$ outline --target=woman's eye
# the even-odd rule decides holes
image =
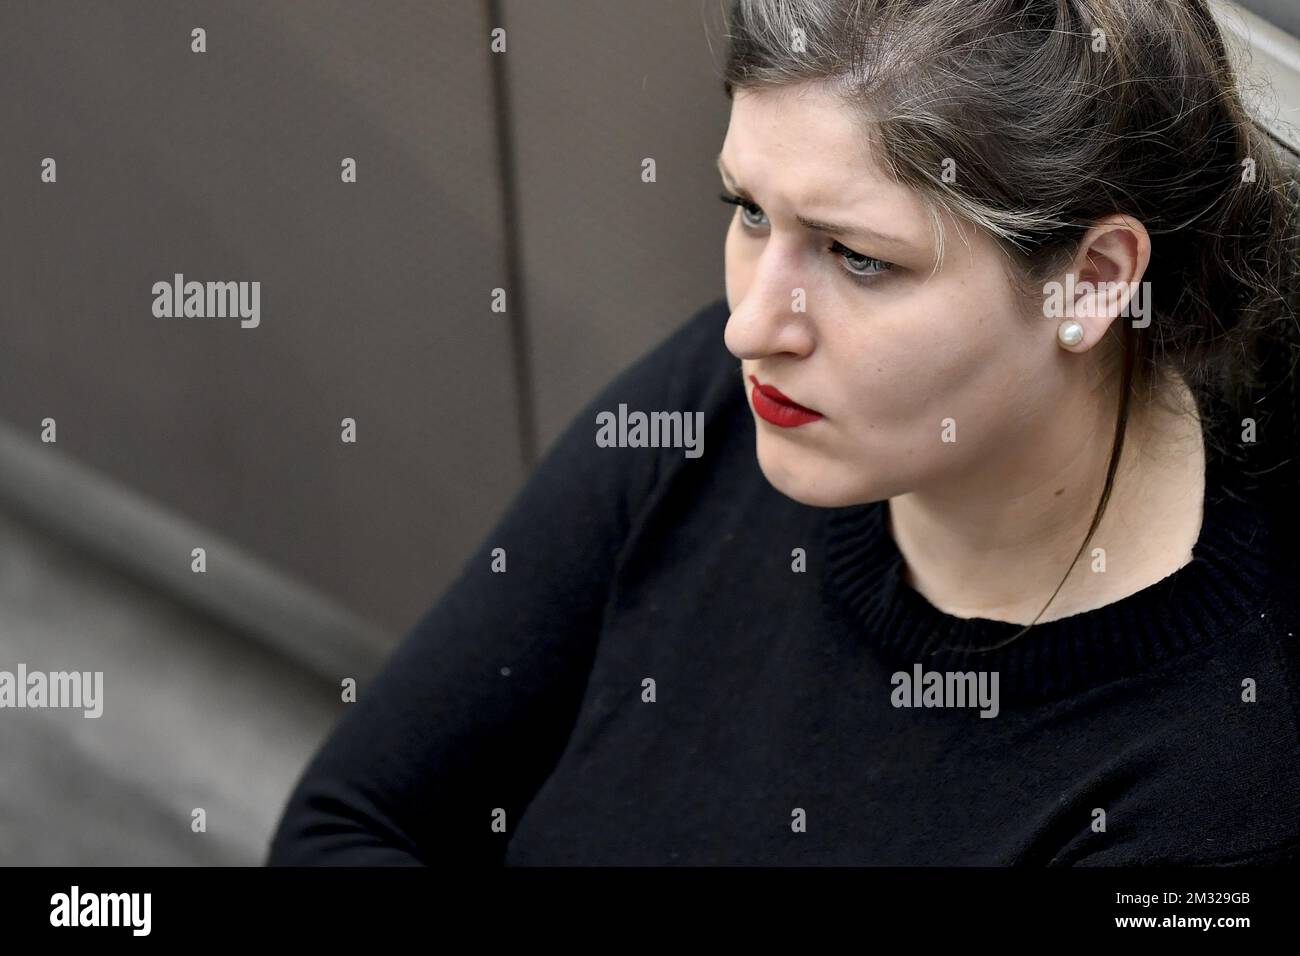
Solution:
[[[837,241],[833,241],[829,251],[837,253],[845,264],[846,271],[855,277],[868,277],[880,274],[893,268],[892,263],[854,252]]]
[[[759,207],[750,201],[728,192],[723,192],[719,198],[724,202],[741,207],[741,217],[745,225],[750,228],[761,228],[765,223],[766,218]]]
[[[728,192],[722,192],[719,197],[724,202],[740,207],[742,220],[746,227],[754,229],[761,228],[766,224],[766,216],[758,206],[752,202],[741,197]]]
[[[844,264],[843,268],[852,278],[869,281],[874,277],[893,268],[893,264],[879,259],[855,252],[834,239],[828,251],[837,255]],[[738,206],[741,210],[742,224],[748,229],[762,229],[766,224],[766,216],[754,202],[725,191],[718,196],[723,202]]]

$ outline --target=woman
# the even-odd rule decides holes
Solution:
[[[270,863],[749,864],[1229,864],[1296,860],[1300,843],[1300,618],[1294,598],[1295,384],[1297,186],[1242,108],[1216,26],[1201,0],[736,0],[729,10],[725,88],[733,108],[719,158],[724,200],[737,206],[725,242],[726,292],[600,393],[568,428],[498,525],[315,756],[291,797],[270,852]],[[620,410],[702,413],[708,440],[697,459],[677,447],[601,447],[595,423]]]

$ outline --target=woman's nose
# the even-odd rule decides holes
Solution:
[[[807,354],[811,349],[813,340],[807,293],[796,270],[778,256],[769,243],[732,308],[723,339],[728,349],[740,359],[754,359],[777,353]]]

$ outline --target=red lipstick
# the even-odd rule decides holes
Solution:
[[[761,384],[754,375],[748,376],[753,383],[751,399],[755,412],[766,421],[781,427],[796,427],[819,419],[824,416],[815,410],[799,404],[790,399],[773,386]]]

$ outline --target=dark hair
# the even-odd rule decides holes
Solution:
[[[1295,171],[1245,110],[1219,27],[1203,0],[731,0],[726,11],[728,50],[723,76],[725,93],[819,81],[862,117],[892,178],[918,192],[928,208],[942,257],[941,209],[992,234],[1006,254],[1008,274],[1021,294],[1042,301],[1043,281],[1070,263],[1089,224],[1106,215],[1121,212],[1141,221],[1153,239],[1145,279],[1151,282],[1150,325],[1140,329],[1125,321],[1112,322],[1107,334],[1119,379],[1115,431],[1105,483],[1087,535],[1056,590],[1020,636],[1046,611],[1094,535],[1110,496],[1133,403],[1159,400],[1166,373],[1177,373],[1195,396],[1208,448],[1237,462],[1237,473],[1268,494],[1274,508],[1286,509],[1283,493],[1300,485],[1297,475],[1297,273],[1300,188]],[[1255,448],[1229,437],[1245,412],[1256,419],[1260,441]],[[944,181],[945,160],[959,171],[955,181]]]

